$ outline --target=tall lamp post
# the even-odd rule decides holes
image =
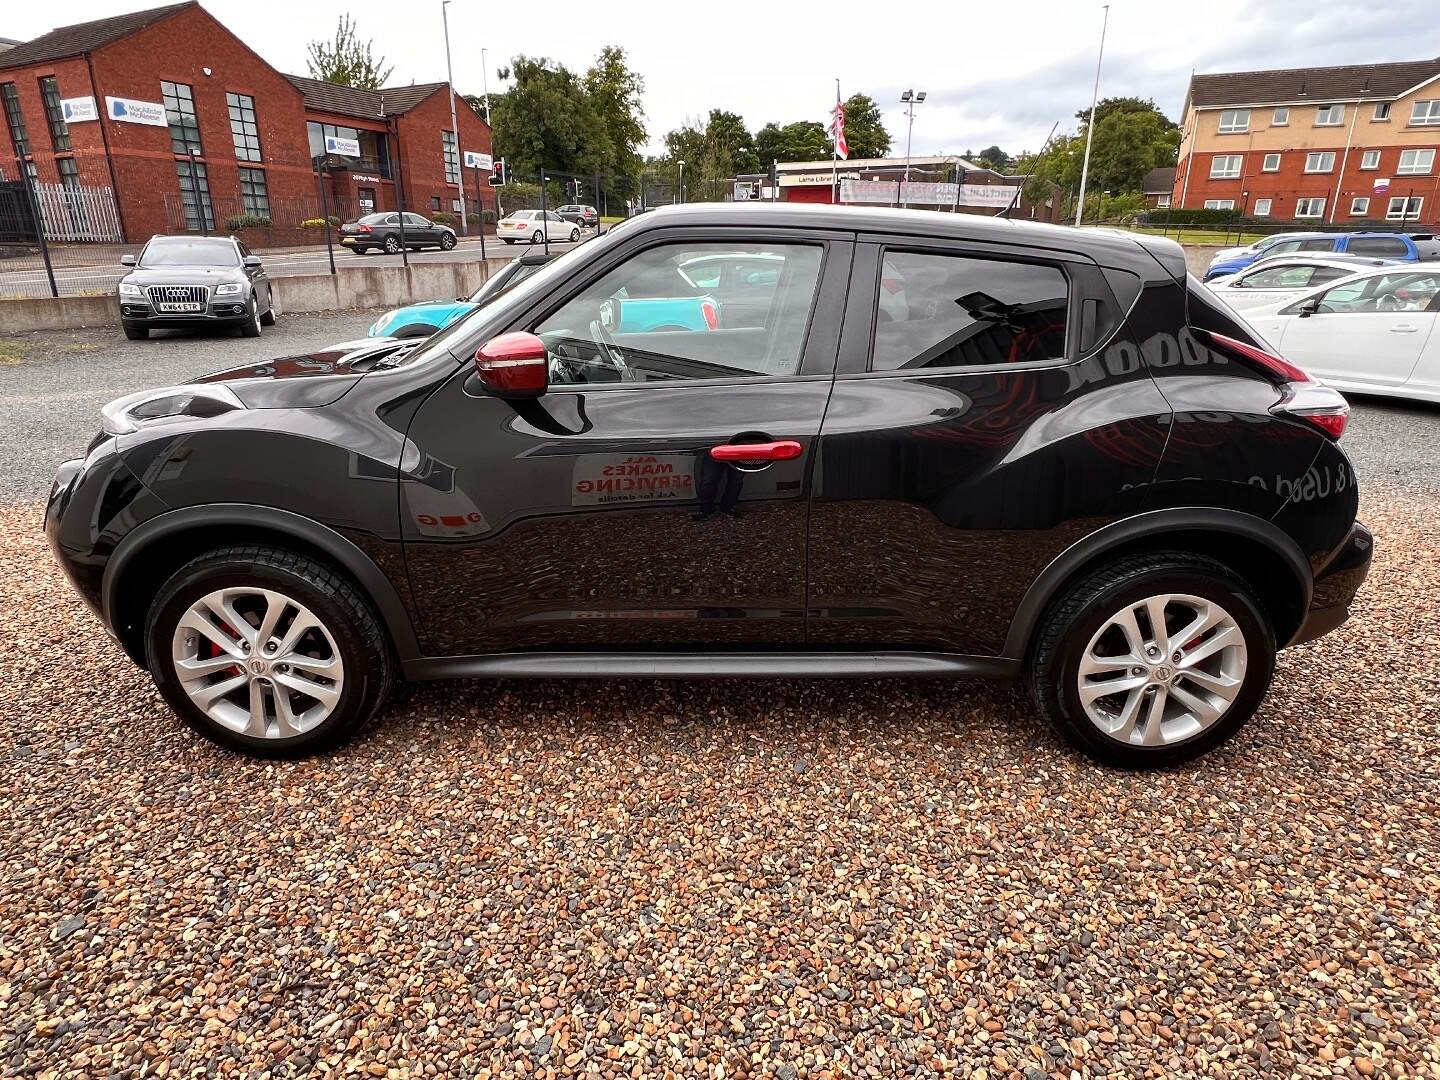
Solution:
[[[449,98],[452,137],[453,137],[458,198],[460,215],[461,235],[468,235],[468,226],[463,179],[463,174],[461,170],[462,154],[459,135],[448,29],[448,6],[451,0],[442,0],[442,18],[447,68],[447,90]],[[448,162],[446,179],[448,184]]]
[[[924,102],[927,96],[927,92],[923,90],[917,91],[908,88],[901,94],[900,101],[906,104],[908,120],[907,129],[906,158],[903,181],[902,207],[908,207],[908,185],[910,181],[910,163],[915,107]]]
[[[490,114],[490,99],[488,91],[488,66],[486,62],[486,48],[481,48],[482,62],[482,87],[484,95],[484,103],[485,119],[488,127],[491,121]]]
[[[1084,207],[1086,186],[1088,182],[1088,173],[1094,130],[1095,113],[1098,100],[1098,88],[1103,60],[1104,45],[1108,23],[1109,4],[1104,4],[1103,9],[1102,31],[1092,94],[1092,104],[1087,125],[1087,133],[1077,205],[1075,223],[1077,227],[1081,224]]]
[[[678,160],[679,174],[679,202],[682,203],[685,201],[684,196],[684,176],[685,160]]]

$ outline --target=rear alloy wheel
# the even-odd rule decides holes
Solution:
[[[218,550],[186,564],[167,582],[152,605],[146,628],[147,655],[152,676],[169,705],[196,731],[221,745],[263,756],[294,756],[338,745],[360,728],[382,705],[391,685],[391,661],[378,620],[353,585],[328,567],[291,552],[259,546]]]
[[[446,251],[452,250],[456,245],[456,239],[453,234],[447,233],[442,234],[439,245],[441,250]]]
[[[1070,742],[1097,760],[1124,767],[1148,767],[1190,760],[1232,736],[1260,705],[1273,673],[1275,646],[1268,622],[1248,587],[1220,564],[1206,558],[1178,554],[1131,557],[1096,572],[1069,589],[1049,612],[1031,660],[1030,683],[1038,708]]]
[[[385,252],[392,255],[400,253],[401,249],[401,245],[398,237],[394,235],[387,235],[384,240],[383,247]]]

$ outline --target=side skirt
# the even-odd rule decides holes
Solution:
[[[922,652],[798,652],[543,652],[419,658],[403,662],[404,677],[414,681],[450,678],[653,678],[657,679],[837,677],[973,677],[1013,679],[1020,675],[1020,661],[1005,658]]]

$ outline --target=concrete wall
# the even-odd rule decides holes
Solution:
[[[1182,245],[1189,271],[1197,277],[1201,277],[1208,268],[1212,259],[1217,251],[1222,250],[1220,245],[1187,245]]]
[[[508,259],[455,263],[422,263],[407,267],[354,267],[335,274],[284,276],[271,279],[279,312],[285,313],[311,313],[349,309],[392,308],[423,300],[468,296]],[[111,325],[118,325],[117,301],[112,293],[101,296],[14,299],[0,300],[0,334]]]

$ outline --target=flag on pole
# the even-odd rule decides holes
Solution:
[[[834,142],[834,156],[840,159],[848,159],[848,145],[846,141],[844,130],[844,105],[839,96],[839,89],[837,84],[837,100],[831,116],[830,132]]]

